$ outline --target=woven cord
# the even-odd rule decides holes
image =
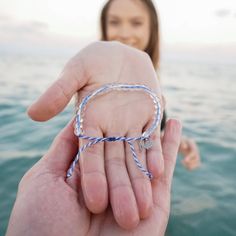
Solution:
[[[110,142],[121,141],[125,141],[129,144],[133,157],[133,159],[137,166],[143,173],[149,177],[149,179],[152,179],[152,174],[147,170],[146,170],[138,159],[137,155],[136,154],[133,142],[142,139],[142,137],[135,138],[117,137],[107,137],[103,138],[91,137],[83,135],[79,135],[78,137],[80,138],[89,140],[91,142],[89,142],[80,148],[77,154],[68,171],[67,172],[67,178],[70,177],[71,177],[76,165],[79,160],[81,153],[87,148],[98,143],[103,142]]]

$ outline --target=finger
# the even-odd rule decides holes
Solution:
[[[82,87],[86,84],[87,79],[85,75],[84,70],[82,66],[81,59],[77,57],[71,60],[65,67],[59,79],[50,86],[43,95],[41,95],[37,101],[28,108],[28,114],[33,120],[40,121],[44,121],[49,119],[53,117],[64,109],[64,108],[69,102],[74,94]]]
[[[189,170],[192,170],[200,166],[200,160],[198,156],[197,157],[196,153],[192,153],[194,152],[191,153],[184,157],[185,158],[181,161],[184,166],[185,167]]]
[[[105,142],[105,166],[108,180],[109,188],[109,192],[110,200],[113,211],[113,213],[117,223],[123,228],[127,229],[131,229],[138,225],[139,219],[139,214],[134,193],[131,184],[129,176],[127,170],[125,160],[125,147],[124,143],[120,141],[114,142]],[[104,136],[109,137],[120,136],[113,133],[108,133]]]
[[[160,178],[159,179],[155,179],[152,181],[153,193],[153,201],[156,206],[164,211],[167,216],[169,215],[170,197],[170,192],[173,174],[176,162],[179,145],[181,137],[181,124],[178,120],[172,119],[171,119],[167,121],[164,133],[162,144],[162,150],[164,162],[164,172]]]
[[[185,156],[183,160],[185,163],[198,162],[199,160],[196,154],[197,153],[192,152],[190,153],[186,156]]]
[[[188,143],[186,138],[184,136],[181,141],[181,142],[180,146],[183,151],[188,149]]]
[[[154,132],[150,137],[151,143],[152,141],[152,146],[151,148],[147,150],[147,164],[148,168],[152,175],[154,180],[160,177],[162,174],[164,170],[164,164],[162,152],[161,141],[163,139],[163,135],[161,133],[162,120],[164,115],[164,110],[166,102],[164,95],[161,95],[160,104],[161,102],[161,118],[157,128]],[[149,120],[144,128],[145,131],[153,125],[153,119]],[[158,112],[157,105],[155,105],[156,112],[157,112]]]
[[[162,93],[161,97],[161,101],[162,113],[165,109],[166,105],[166,99],[164,95]]]
[[[130,145],[126,142],[125,145],[126,162],[129,175],[132,186],[135,196],[139,211],[139,215],[141,219],[147,218],[150,214],[153,202],[152,198],[152,194],[151,183],[149,177],[147,176],[139,169],[134,160]],[[138,142],[133,142],[134,148],[138,159],[145,170],[147,170],[146,159],[146,151],[145,149],[141,151]],[[140,137],[142,133],[142,130],[138,131],[129,132],[126,137]]]
[[[152,174],[153,175],[153,179],[157,179],[163,174],[164,170],[164,163],[162,151],[161,142],[161,135],[159,127],[150,137],[153,143],[153,146],[149,149],[147,151],[147,165],[149,170]]]
[[[76,191],[76,192],[82,192],[80,191],[81,187],[81,179],[80,168],[78,164],[76,166],[75,164],[75,168],[74,166],[72,177],[71,175],[70,178],[66,178],[66,181],[69,186]],[[76,155],[77,155],[79,148],[79,141],[77,137],[77,141],[78,145],[77,143],[78,149]],[[74,128],[75,126],[75,121],[74,119],[73,126]],[[83,195],[80,193],[80,197],[81,196]],[[67,169],[67,173],[68,175],[68,171]],[[71,168],[71,165],[70,166]],[[81,197],[80,198],[81,200]]]
[[[80,160],[81,176],[82,188],[86,205],[89,210],[95,214],[100,213],[106,209],[108,202],[108,190],[106,177],[104,163],[104,143],[100,142],[89,147],[82,152]],[[99,127],[88,125],[85,130],[86,135],[92,137],[104,137]],[[81,147],[87,143],[87,140],[80,139],[80,145]]]
[[[78,142],[77,138],[74,134],[74,129],[73,125],[74,119],[73,118],[68,124],[57,136],[54,140],[48,152],[41,160],[44,165],[51,171],[59,173],[65,176],[67,171],[70,166],[71,163],[76,155],[78,148]]]
[[[73,170],[73,173],[71,177],[67,178],[66,179],[66,183],[73,189],[77,192],[80,192],[81,186],[81,178],[80,169],[79,165],[76,165]]]
[[[172,181],[173,173],[175,167],[177,156],[179,146],[181,137],[181,124],[178,120],[170,119],[172,120],[168,120],[166,126],[163,141],[162,148],[164,160],[164,165],[165,169],[162,178],[166,182],[167,186],[170,186]]]
[[[192,139],[190,139],[189,142],[189,149],[190,149],[192,153],[194,153],[195,160],[196,159],[200,160],[200,157],[198,149],[196,142]]]
[[[181,162],[184,167],[188,170],[191,171],[199,167],[200,165],[200,163],[196,162],[191,162],[187,163],[183,161],[185,160],[182,160]]]
[[[193,160],[198,161],[200,160],[200,158],[197,146],[194,140],[190,139],[189,138],[186,142],[188,147],[187,150],[189,151],[185,154],[184,159],[185,160],[183,161],[188,162]]]

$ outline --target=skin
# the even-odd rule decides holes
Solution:
[[[88,46],[71,59],[65,67],[59,79],[29,108],[28,113],[31,118],[38,121],[44,121],[50,119],[61,111],[67,104],[74,94],[78,93],[79,102],[82,98],[102,85],[113,82],[118,83],[143,84],[150,88],[161,97],[160,85],[150,59],[148,55],[141,51],[116,42],[98,42]],[[151,183],[147,176],[142,173],[137,167],[133,161],[131,152],[128,146],[121,142],[107,143],[108,142],[94,145],[83,152],[79,164],[81,171],[81,186],[85,203],[90,212],[97,214],[103,212],[107,207],[109,201],[117,224],[126,229],[131,229],[137,226],[140,220],[148,217],[151,213],[153,206],[153,196]],[[151,124],[153,116],[153,104],[149,96],[139,92],[121,93],[114,92],[100,97],[87,106],[86,112],[86,116],[83,123],[85,134],[96,137],[109,136],[119,136],[136,137],[141,135],[146,126]],[[141,164],[153,174],[154,180],[159,178],[162,174],[164,170],[164,163],[162,153],[160,138],[160,129],[158,128],[152,136],[155,145],[149,150],[138,153]],[[82,146],[84,141],[80,141],[79,146]],[[135,143],[136,151],[139,144]],[[147,76],[149,80],[145,79]]]
[[[20,182],[16,200],[11,215],[7,231],[6,236],[54,236],[61,235],[80,236],[112,235],[116,236],[123,235],[144,235],[157,236],[164,235],[168,220],[170,208],[170,194],[172,178],[179,144],[181,135],[181,124],[176,120],[168,120],[163,139],[162,146],[165,168],[163,175],[158,179],[154,180],[151,184],[153,201],[154,203],[151,216],[147,220],[142,220],[138,226],[132,230],[125,230],[118,225],[115,219],[110,206],[102,214],[93,214],[86,207],[82,191],[80,173],[77,171],[73,179],[65,179],[65,174],[77,151],[77,140],[73,133],[73,122],[70,122],[60,133],[56,138],[45,156],[44,156],[26,173]]]
[[[186,137],[182,137],[181,140],[180,144],[179,151],[183,156],[183,158],[181,162],[185,168],[191,171],[199,167],[200,167],[201,163],[199,152],[196,142],[192,139]]]
[[[107,41],[111,41],[115,40],[136,48],[140,50],[144,51],[147,46],[149,41],[150,29],[150,21],[148,12],[145,6],[142,2],[138,1],[128,0],[114,0],[111,4],[107,13],[107,20],[106,24],[107,30]]]
[[[109,8],[107,15],[107,20],[106,24],[107,30],[107,41],[118,41],[143,51],[145,50],[148,44],[150,36],[150,21],[148,9],[146,8],[145,4],[138,0],[113,0]],[[197,145],[195,141],[186,137],[182,137],[179,150],[183,157],[182,163],[185,168],[189,170],[193,170],[199,167],[201,163],[200,161],[200,157]]]

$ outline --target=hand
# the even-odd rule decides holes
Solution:
[[[59,79],[40,97],[38,101],[29,108],[28,113],[31,118],[35,120],[44,121],[49,119],[59,113],[71,99],[73,95],[77,93],[79,101],[92,91],[105,84],[112,83],[144,84],[150,88],[161,98],[160,85],[151,61],[148,55],[136,49],[114,42],[99,42],[90,45],[81,51],[78,55],[71,59],[64,69]],[[130,148],[122,142],[117,142],[109,143],[99,143],[88,148],[82,153],[79,164],[81,169],[81,182],[84,198],[86,205],[91,212],[97,214],[102,212],[108,207],[108,195],[114,215],[114,216],[119,225],[126,229],[130,229],[136,227],[140,219],[143,219],[150,215],[153,204],[151,183],[148,178],[138,169],[133,160]],[[86,135],[98,137],[117,136],[137,137],[141,135],[143,131],[150,123],[154,114],[154,108],[151,99],[145,94],[141,92],[112,92],[95,99],[87,108],[83,125],[84,129]],[[138,153],[141,164],[152,173],[155,182],[162,173],[164,168],[160,139],[160,131],[158,128],[152,138],[155,144],[152,149]],[[85,142],[81,139],[78,145],[82,146]],[[139,146],[135,143],[136,153]],[[71,179],[75,178],[73,174]]]
[[[182,137],[179,149],[179,151],[183,156],[183,160],[181,161],[184,167],[188,169],[188,170],[192,170],[197,168],[199,167],[201,163],[200,161],[200,157],[199,153],[198,148],[194,140],[184,137]]]
[[[150,217],[141,221],[139,225],[130,232],[119,227],[115,220],[110,207],[104,212],[100,214],[93,214],[86,208],[82,193],[80,176],[77,171],[73,178],[66,179],[65,174],[73,158],[77,151],[77,140],[73,133],[73,126],[71,121],[61,132],[55,139],[47,154],[43,157],[25,174],[20,182],[16,200],[11,215],[6,236],[52,236],[60,235],[65,236],[108,235],[120,236],[121,235],[149,235],[151,236],[164,235],[168,220],[170,207],[170,194],[172,178],[179,144],[181,135],[181,126],[179,122],[175,120],[169,120],[166,125],[165,132],[162,142],[162,150],[164,158],[165,169],[162,176],[152,182],[152,195],[154,204],[152,209],[152,213]],[[154,152],[159,155],[158,151]]]

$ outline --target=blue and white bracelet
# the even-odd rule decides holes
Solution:
[[[139,144],[142,149],[147,149],[151,148],[152,144],[150,137],[151,135],[160,123],[161,119],[161,105],[160,100],[155,93],[150,90],[149,88],[144,85],[140,85],[136,84],[135,85],[123,84],[106,84],[106,85],[96,90],[84,98],[79,106],[76,116],[75,131],[75,135],[79,138],[86,139],[90,141],[80,148],[78,152],[67,173],[67,177],[71,177],[74,170],[75,166],[79,160],[81,153],[87,148],[97,143],[106,141],[108,142],[123,141],[127,142],[130,146],[131,151],[135,162],[138,168],[146,175],[152,180],[152,174],[142,166],[136,155],[134,145],[133,143],[136,141],[139,141]],[[144,131],[140,137],[93,137],[84,135],[83,128],[83,112],[85,109],[85,107],[91,99],[98,95],[100,95],[112,91],[112,90],[133,91],[143,91],[149,94],[153,101],[155,110],[154,115],[154,119],[152,125],[148,129]]]

